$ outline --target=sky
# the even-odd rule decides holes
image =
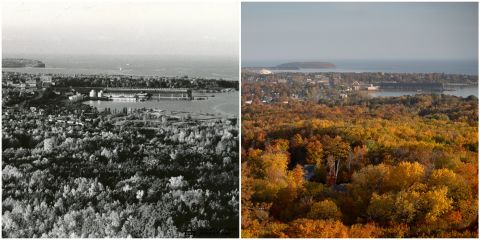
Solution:
[[[472,3],[252,3],[242,3],[241,43],[242,47],[242,63],[255,62],[306,60],[315,61],[352,60],[478,60],[478,3]]]
[[[43,54],[56,55],[60,54],[103,55],[151,55],[174,56],[234,57],[238,59],[240,4],[235,1],[180,1],[176,0],[166,1],[126,0],[104,1],[80,0],[70,1],[60,0],[53,1],[25,0],[2,0],[2,44],[3,56],[14,55]]]

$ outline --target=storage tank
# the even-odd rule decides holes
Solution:
[[[89,97],[93,97],[91,98],[96,97],[97,97],[97,94],[95,90],[93,88],[90,92]]]

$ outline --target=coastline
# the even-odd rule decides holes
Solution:
[[[238,81],[238,75],[222,74],[186,74],[182,73],[172,74],[174,73],[167,74],[163,74],[154,70],[131,70],[105,69],[79,68],[46,67],[44,68],[2,68],[2,72],[13,72],[25,74],[48,74],[69,76],[80,75],[113,75],[124,76],[147,77],[175,77],[187,75],[193,78],[198,78],[219,80],[234,81]]]

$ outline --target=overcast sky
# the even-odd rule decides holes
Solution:
[[[74,1],[2,0],[2,39],[3,57],[11,54],[127,54],[203,56],[238,57],[239,41],[239,3],[235,1],[189,1],[144,1],[140,0],[124,1],[100,1],[80,0]]]
[[[354,59],[373,60],[378,59],[407,60],[429,60],[478,59],[478,3],[472,3],[242,3],[242,62],[281,60],[317,60]]]

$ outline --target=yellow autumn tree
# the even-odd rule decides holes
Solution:
[[[401,162],[397,167],[393,168],[390,174],[389,181],[389,186],[393,189],[398,190],[405,189],[409,187],[418,182],[421,182],[425,174],[424,168],[420,163],[416,162],[412,163],[408,162]]]
[[[323,152],[323,146],[320,141],[316,140],[312,140],[307,143],[306,148],[306,153],[307,151],[306,158],[306,163],[309,164],[314,164],[318,167],[322,166]]]
[[[289,227],[286,231],[287,235],[291,238],[348,238],[348,228],[339,221],[327,220],[298,219],[289,223]]]

